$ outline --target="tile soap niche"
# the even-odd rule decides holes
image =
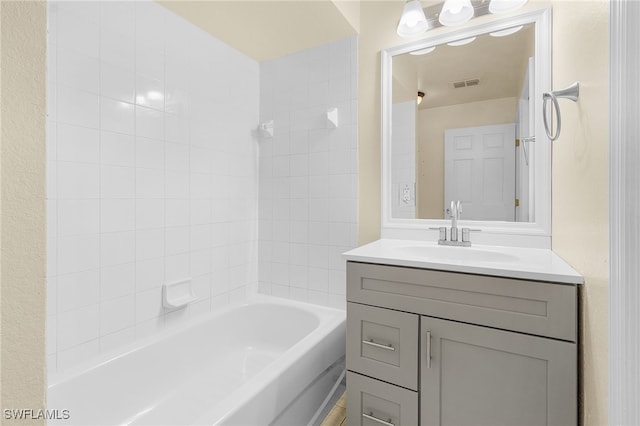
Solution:
[[[180,309],[197,300],[197,296],[193,293],[192,283],[192,279],[188,279],[171,283],[167,283],[163,284],[163,306],[168,309],[173,310]]]

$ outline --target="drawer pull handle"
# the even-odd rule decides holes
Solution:
[[[426,332],[426,356],[427,368],[431,369],[431,332],[430,330]]]
[[[375,342],[372,340],[362,340],[362,343],[371,346],[382,349],[393,351],[395,351],[395,348],[391,345],[386,345]]]
[[[387,419],[390,421],[385,421],[374,416],[372,412],[368,412],[370,414],[362,413],[362,417],[376,422],[383,425],[388,426],[395,426],[395,424],[391,422],[391,419]]]

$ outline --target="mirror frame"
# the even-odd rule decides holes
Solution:
[[[428,47],[504,29],[518,25],[535,24],[535,105],[536,111],[534,127],[536,136],[534,155],[534,222],[479,221],[467,220],[459,220],[459,226],[479,229],[483,232],[473,233],[471,240],[475,244],[513,246],[551,249],[551,143],[546,136],[543,125],[542,109],[543,93],[551,90],[551,65],[552,55],[551,20],[551,7],[531,10],[474,24],[474,22],[462,28],[452,31],[438,33],[410,43],[381,50],[381,132],[382,146],[381,159],[382,163],[381,202],[381,238],[388,238],[438,241],[438,231],[429,227],[450,226],[451,221],[447,219],[401,219],[391,217],[391,147],[392,57]]]

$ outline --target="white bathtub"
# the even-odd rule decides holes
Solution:
[[[344,311],[270,297],[260,296],[246,303],[228,307],[200,321],[141,342],[121,353],[84,368],[51,379],[48,389],[48,409],[69,410],[70,419],[52,421],[48,424],[105,425],[141,424],[154,425],[258,425],[281,424],[302,425],[308,423],[319,409],[342,370],[345,350],[345,315]]]

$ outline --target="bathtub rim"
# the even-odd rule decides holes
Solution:
[[[56,386],[62,384],[116,360],[126,356],[136,351],[159,342],[196,327],[241,307],[258,304],[273,305],[282,305],[301,309],[312,314],[318,318],[319,322],[310,334],[312,334],[330,322],[336,322],[334,327],[340,323],[338,319],[342,317],[346,318],[346,311],[337,308],[262,294],[252,294],[240,301],[230,303],[221,307],[215,311],[204,314],[189,321],[166,328],[159,332],[127,344],[119,348],[114,349],[66,370],[54,373],[47,377],[47,394]],[[309,339],[309,334],[294,344],[291,349],[298,346],[302,342]]]

